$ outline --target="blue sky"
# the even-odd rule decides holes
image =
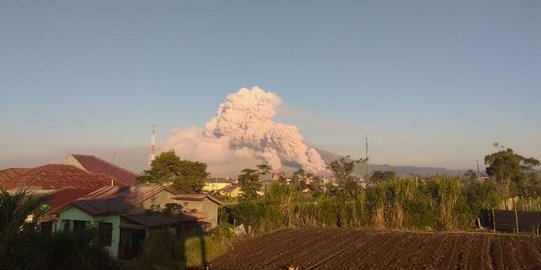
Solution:
[[[201,126],[212,117],[228,93],[236,92],[239,88],[257,86],[276,93],[284,100],[283,109],[276,120],[298,126],[307,143],[342,154],[361,155],[361,138],[370,137],[371,156],[374,163],[437,166],[466,169],[475,167],[475,161],[493,150],[492,143],[497,141],[527,156],[541,157],[541,1],[155,1],[0,1],[0,167],[29,166],[58,161],[69,151],[94,152],[110,156],[116,150],[121,162],[136,171],[146,161],[145,148],[149,140],[149,126],[154,122],[159,128],[158,140],[164,140],[174,127]],[[142,153],[143,157],[133,157],[134,153]]]

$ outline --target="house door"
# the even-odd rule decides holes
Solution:
[[[120,231],[119,257],[120,260],[128,260],[132,259],[136,257],[140,254],[142,248],[143,242],[146,237],[146,230],[136,229],[127,229],[121,228]]]

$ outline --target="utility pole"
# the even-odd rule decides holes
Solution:
[[[371,177],[370,176],[369,158],[368,149],[368,137],[365,137],[365,162],[367,178]]]
[[[480,177],[480,173],[479,160],[477,160],[477,178],[479,181]]]
[[[149,161],[148,163],[149,169],[150,167],[152,162],[155,158],[155,151],[156,133],[156,126],[154,125],[152,125],[152,129],[150,145]]]

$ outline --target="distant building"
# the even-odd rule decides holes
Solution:
[[[234,181],[227,178],[208,178],[204,180],[204,184],[203,191],[208,192],[215,192],[223,190],[228,187],[234,184]]]
[[[240,186],[236,185],[232,185],[223,189],[219,192],[221,195],[226,196],[232,198],[237,198],[241,196],[242,194],[242,190],[241,192]]]
[[[283,172],[274,172],[271,177],[271,180],[276,181],[281,180],[285,180],[285,173]]]

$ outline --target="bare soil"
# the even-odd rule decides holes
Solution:
[[[471,269],[541,269],[541,238],[534,237],[497,234],[465,233],[423,233],[401,232],[372,232],[348,229],[287,229],[236,244],[233,250],[217,258],[210,263],[210,269],[216,270],[223,269],[239,270],[244,269],[287,269],[291,266],[300,270],[329,269]]]

